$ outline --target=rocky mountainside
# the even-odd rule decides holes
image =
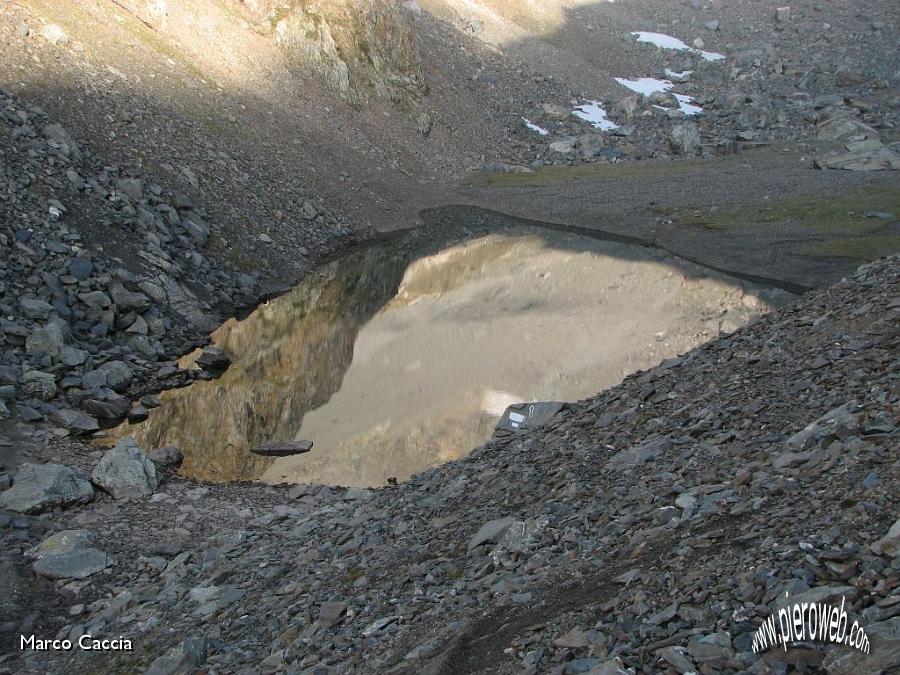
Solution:
[[[895,1],[527,0],[9,0],[0,8],[0,672],[377,672],[676,673],[892,672],[900,667],[898,476],[900,259],[900,201],[894,179],[900,164],[900,8]],[[822,285],[869,259],[857,274],[585,401],[569,403],[544,428],[497,436],[469,457],[376,491],[313,485],[204,484],[178,476],[181,453],[161,434],[101,450],[92,436],[151,416],[160,391],[219,376],[229,355],[206,349],[194,370],[178,359],[207,341],[213,328],[288,290],[318,266],[385,231],[422,224],[426,207],[481,224],[508,204],[517,217],[614,230],[611,239],[689,253],[693,261],[742,274],[798,290]],[[817,602],[844,599],[873,641],[868,655],[823,646],[753,654],[752,633],[786,591]],[[133,651],[101,653],[9,649],[21,633],[76,640],[83,634],[130,637]],[[340,366],[352,355],[351,337],[370,309],[352,315],[326,295],[328,326],[305,337],[304,356],[331,340],[342,346]],[[747,201],[761,222],[744,221]]]
[[[600,673],[673,672],[890,672],[900,665],[898,629],[898,391],[896,386],[900,307],[900,258],[869,265],[835,287],[816,292],[748,327],[627,379],[623,384],[588,400],[569,404],[542,429],[498,435],[466,459],[426,472],[403,484],[372,491],[321,487],[199,486],[166,478],[168,458],[156,453],[156,465],[123,441],[97,464],[90,452],[69,457],[73,470],[57,465],[22,468],[0,505],[35,515],[13,515],[3,546],[36,559],[35,570],[57,583],[69,610],[42,616],[36,628],[74,639],[83,634],[132,635],[136,651],[124,653],[28,653],[4,664],[34,672],[108,671],[187,672],[507,672]],[[826,646],[757,655],[750,649],[753,633],[786,590],[798,600],[846,601],[847,610],[865,626],[872,644],[869,655]],[[80,470],[113,493],[126,487],[148,496],[135,503],[95,493]]]

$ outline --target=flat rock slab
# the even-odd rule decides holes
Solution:
[[[94,490],[87,479],[70,468],[60,464],[49,463],[41,465],[26,464],[21,467],[14,478],[12,487],[0,494],[0,508],[21,513],[37,514],[58,506],[63,508],[74,504],[90,502],[94,495]]]
[[[485,523],[472,537],[468,544],[468,549],[471,550],[483,544],[496,542],[517,520],[512,517],[503,517]]]
[[[312,450],[313,442],[308,440],[301,440],[299,441],[286,441],[268,442],[251,450],[252,453],[262,456],[271,457],[283,457],[306,453]]]
[[[51,417],[52,421],[77,434],[90,434],[100,429],[97,419],[83,412],[70,409],[63,409],[55,412]]]
[[[44,539],[30,554],[33,557],[40,559],[47,557],[70,553],[77,550],[81,550],[91,548],[93,542],[91,533],[87,530],[67,530],[59,532]]]
[[[102,570],[111,565],[112,561],[106,553],[94,548],[83,548],[55,555],[48,555],[34,563],[33,568],[36,573],[52,579],[83,579]]]
[[[605,468],[615,471],[622,471],[627,470],[654,459],[671,448],[673,444],[669,438],[665,437],[658,437],[646,441],[638,445],[618,453],[609,459]]]
[[[536,429],[542,427],[548,423],[562,410],[564,403],[560,402],[533,402],[514,404],[508,407],[495,428],[498,431],[502,430],[515,432],[524,429]]]

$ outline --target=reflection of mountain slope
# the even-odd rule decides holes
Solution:
[[[142,446],[179,445],[186,456],[183,472],[205,480],[262,479],[266,481],[376,486],[392,476],[402,480],[429,467],[460,458],[487,439],[500,412],[512,400],[572,400],[617,383],[624,375],[691,348],[726,322],[738,327],[756,312],[742,302],[743,291],[729,282],[696,273],[677,272],[663,255],[632,246],[590,239],[567,233],[525,229],[510,233],[411,233],[332,263],[284,296],[257,309],[247,320],[226,322],[212,337],[232,357],[233,364],[222,378],[164,394],[164,403],[134,434]],[[255,457],[249,449],[267,440],[311,439],[316,445],[309,454],[272,460]],[[187,367],[195,355],[182,359]]]
[[[381,424],[370,427],[361,433],[346,438],[336,445],[330,445],[322,452],[289,458],[277,462],[264,474],[265,481],[274,482],[317,483],[360,486],[383,486],[389,478],[408,479],[411,475],[427,468],[465,457],[476,445],[489,437],[496,423],[496,417],[487,415],[473,416],[471,402],[463,402],[454,408],[437,411],[435,416],[424,415],[415,419],[387,420]]]
[[[375,246],[325,267],[290,292],[260,308],[244,321],[229,321],[213,333],[214,344],[226,350],[234,362],[220,379],[164,393],[162,407],[152,413],[148,422],[133,426],[124,425],[117,430],[120,435],[133,435],[143,447],[179,446],[185,455],[183,474],[206,480],[237,480],[257,478],[271,461],[249,453],[249,449],[265,441],[293,438],[306,412],[325,403],[339,387],[353,357],[353,348],[359,328],[394,294],[406,264],[401,254],[388,254],[384,246]]]

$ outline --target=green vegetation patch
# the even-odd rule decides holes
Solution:
[[[672,207],[657,209],[659,213],[676,219],[679,224],[715,230],[729,230],[776,223],[783,223],[808,228],[821,234],[872,234],[885,225],[885,220],[865,215],[872,212],[893,213],[900,220],[900,188],[892,185],[874,185],[853,190],[840,194],[825,195],[799,194],[774,201],[724,205],[720,207]]]
[[[723,167],[739,163],[740,159],[736,156],[710,160],[698,159],[693,160],[602,163],[545,166],[528,173],[498,172],[485,172],[473,174],[466,179],[467,185],[474,187],[523,187],[561,184],[577,180],[592,179],[628,180],[654,176],[678,176],[695,169],[714,165]]]
[[[821,257],[834,257],[849,258],[861,261],[871,261],[886,255],[900,252],[900,235],[883,234],[859,237],[851,237],[815,242],[807,246],[802,253],[806,255]]]

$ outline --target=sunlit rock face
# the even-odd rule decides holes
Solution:
[[[318,77],[335,93],[354,105],[361,106],[373,95],[411,110],[426,90],[425,79],[412,28],[398,4],[387,0],[254,0],[244,5],[262,30],[270,30],[291,64]]]
[[[229,321],[213,333],[214,344],[229,353],[233,363],[221,378],[163,394],[163,403],[143,424],[117,428],[115,436],[134,435],[143,448],[178,445],[185,455],[182,474],[215,481],[259,479],[278,482],[376,486],[464,456],[487,439],[507,405],[522,401],[580,399],[617,383],[628,373],[652,366],[725,330],[733,330],[768,307],[731,280],[709,277],[703,270],[641,248],[531,227],[501,232],[442,236],[439,241],[415,234],[377,244],[325,266],[287,294],[262,306],[243,321]],[[249,452],[266,441],[313,440],[312,452],[271,461]],[[185,367],[197,356],[183,358]]]

